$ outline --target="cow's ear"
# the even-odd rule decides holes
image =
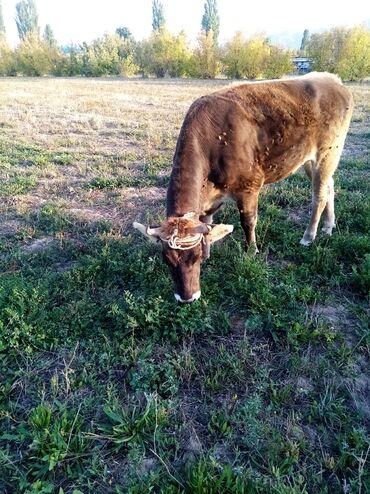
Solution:
[[[207,236],[208,239],[213,243],[221,239],[232,232],[234,227],[233,226],[233,225],[217,224],[219,225],[214,225],[211,230]]]
[[[153,241],[157,241],[159,239],[160,233],[160,228],[158,227],[151,228],[153,227],[146,226],[137,222],[133,222],[133,227],[139,231],[148,238]]]

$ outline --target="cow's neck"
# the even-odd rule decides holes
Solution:
[[[199,215],[202,209],[202,188],[207,171],[205,162],[197,148],[197,143],[186,141],[180,136],[174,158],[174,163],[167,192],[167,217],[174,216],[182,216],[187,213],[193,212]]]

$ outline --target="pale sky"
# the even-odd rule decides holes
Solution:
[[[347,3],[336,0],[217,0],[220,18],[220,42],[227,40],[238,30],[249,36],[257,32],[264,32],[267,36],[285,32],[300,33],[306,28],[312,32],[336,26],[349,26],[365,23],[370,27],[370,2],[363,0],[351,0]],[[39,16],[39,22],[42,32],[46,23],[50,24],[59,43],[63,44],[87,42],[104,34],[114,32],[117,27],[127,26],[137,40],[150,35],[152,17],[151,0],[35,0]],[[204,10],[204,0],[163,0],[166,24],[170,31],[177,33],[184,29],[190,41],[194,41],[199,31]],[[8,41],[15,45],[18,41],[17,31],[15,23],[15,6],[18,0],[2,0],[3,11]]]

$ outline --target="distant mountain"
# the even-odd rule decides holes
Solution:
[[[302,40],[303,32],[290,32],[286,31],[284,32],[268,35],[268,39],[269,38],[273,44],[280,45],[290,49],[299,50]]]

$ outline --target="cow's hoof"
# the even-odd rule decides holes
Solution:
[[[324,225],[321,229],[321,231],[327,235],[331,236],[332,235],[332,231],[335,226],[336,225]]]
[[[254,255],[259,254],[260,251],[259,250],[256,244],[248,244],[246,245],[245,246],[245,251],[246,253]]]
[[[312,245],[313,239],[308,239],[304,237],[300,240],[300,244],[305,246],[309,246],[311,243]]]

